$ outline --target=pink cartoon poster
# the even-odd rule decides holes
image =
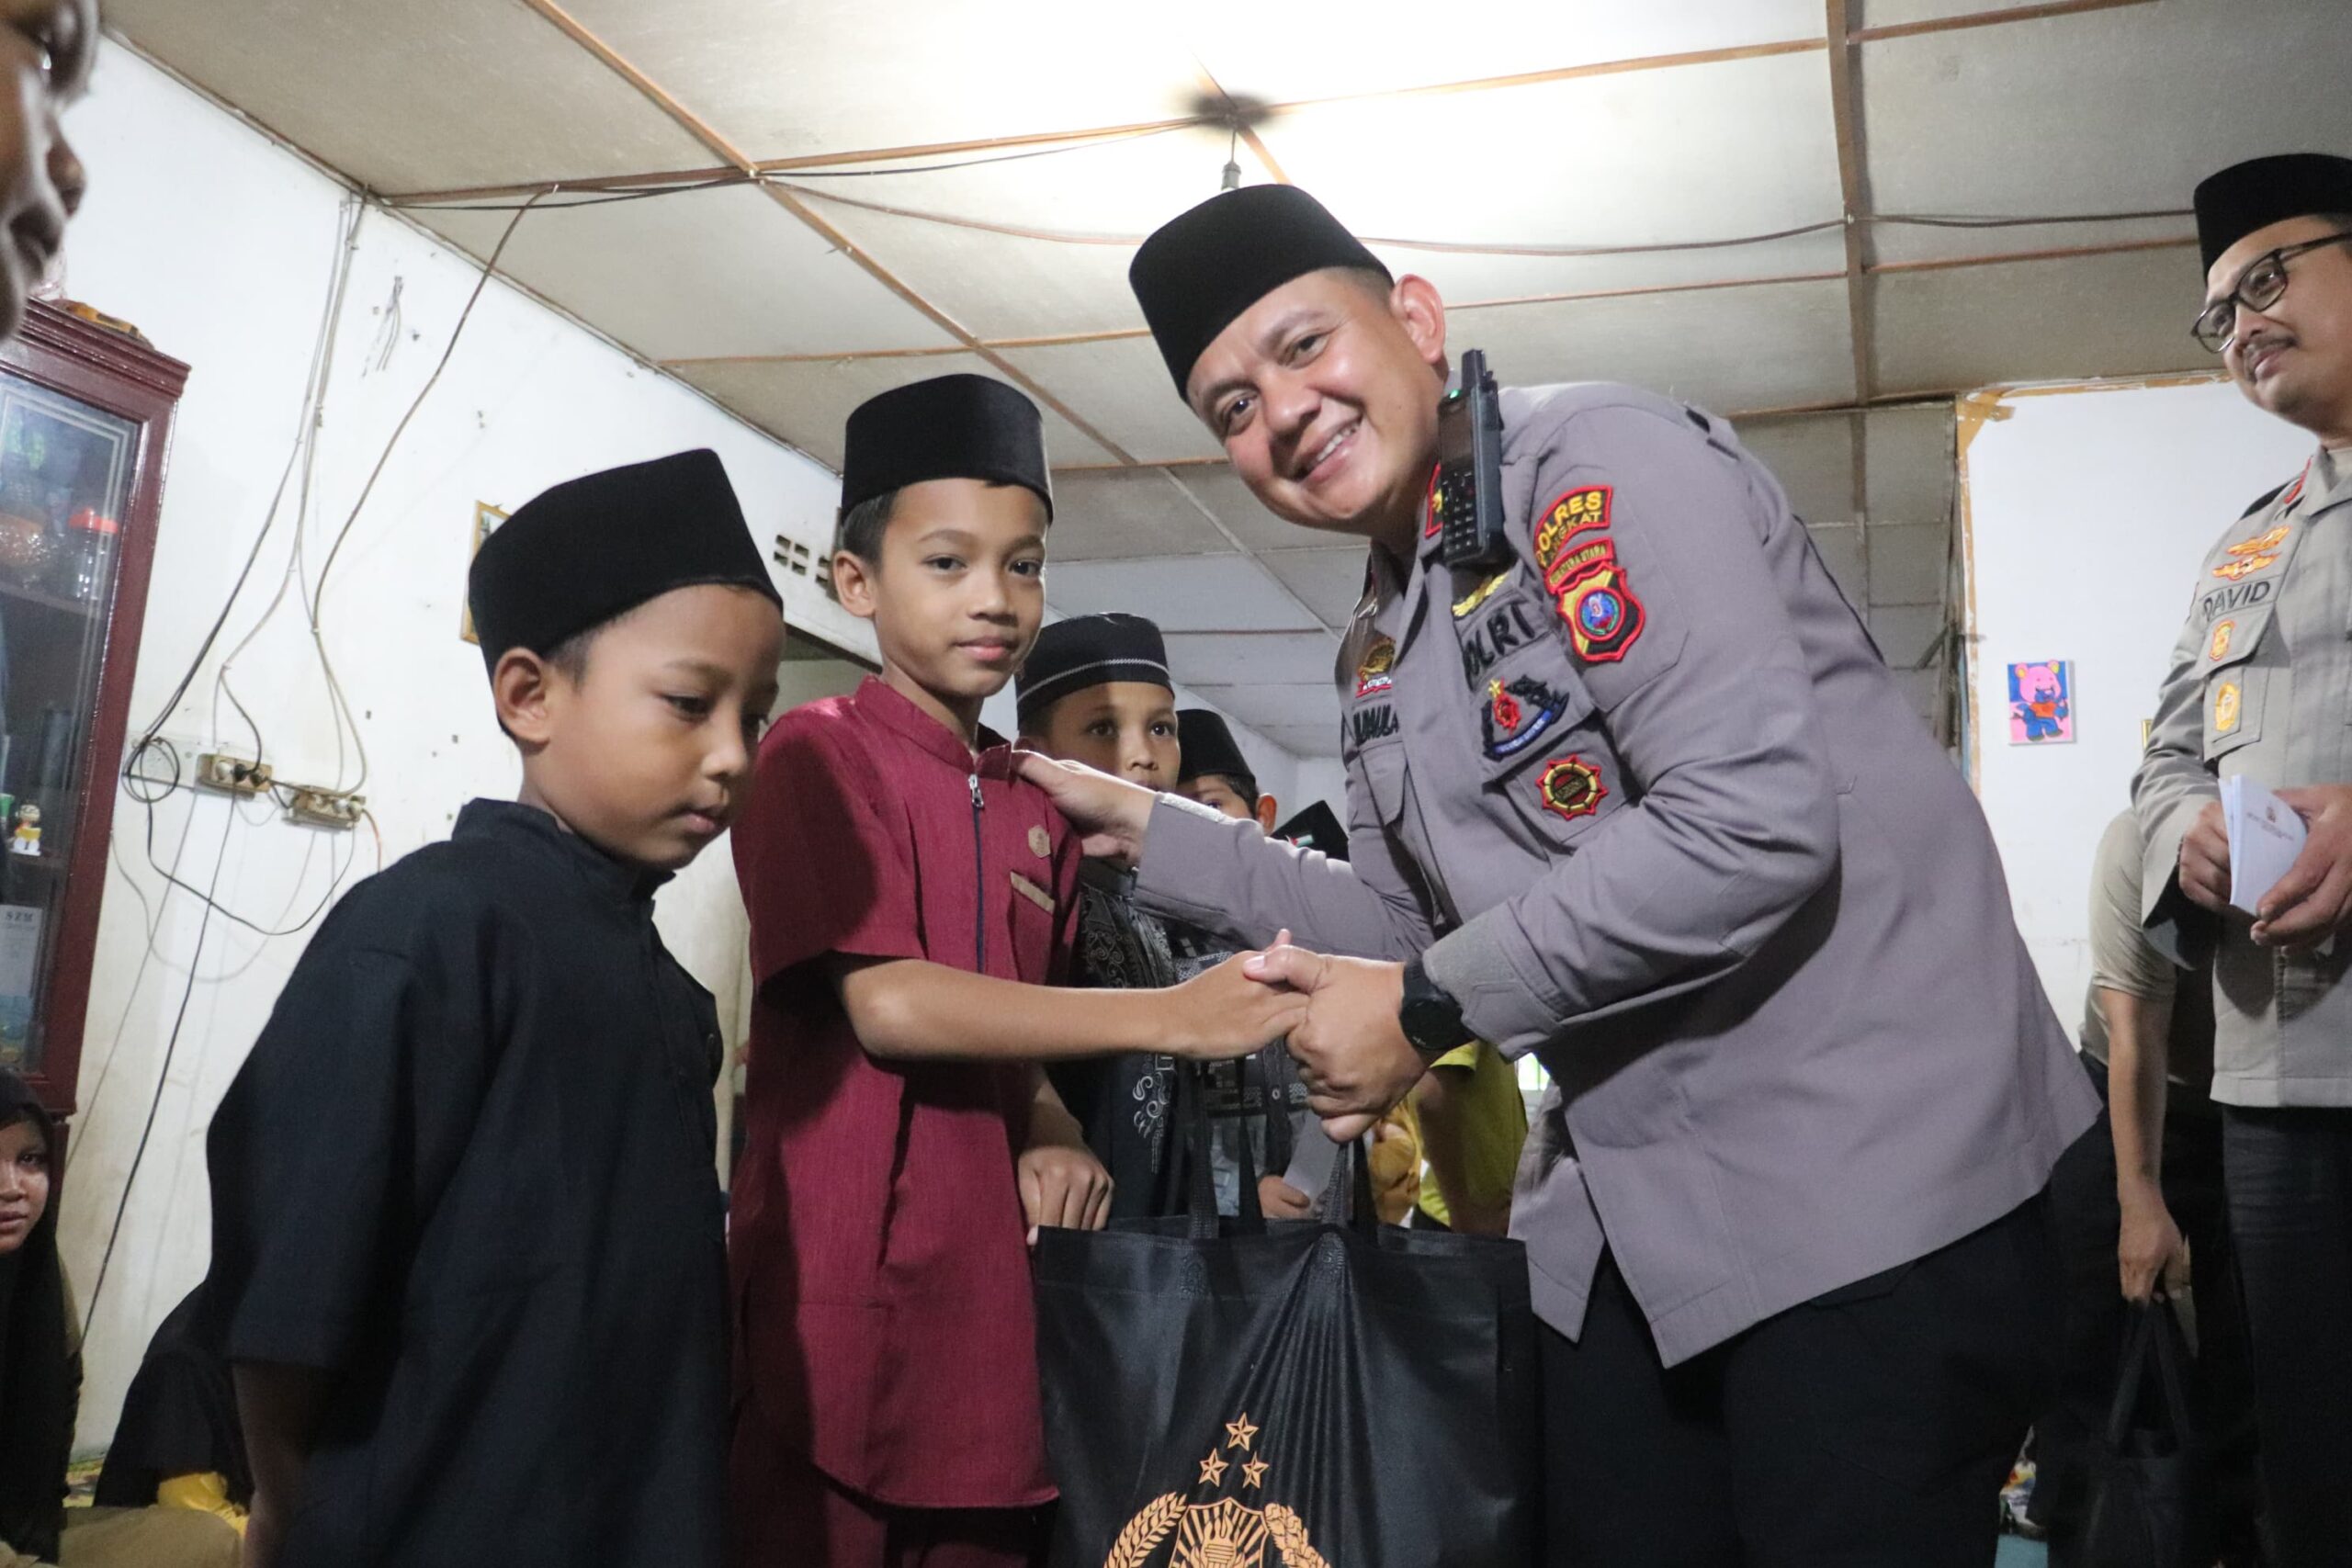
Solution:
[[[2007,668],[2009,711],[2009,741],[2014,745],[2072,742],[2075,736],[2071,660],[2043,660],[2011,663]]]

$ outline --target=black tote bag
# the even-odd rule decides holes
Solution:
[[[1047,1455],[1061,1492],[1050,1562],[1057,1568],[1515,1568],[1538,1562],[1542,1476],[1540,1386],[1524,1252],[1517,1242],[1378,1226],[1361,1149],[1344,1151],[1322,1221],[1267,1223],[1257,1212],[1254,1175],[1243,1169],[1243,1216],[1220,1222],[1208,1190],[1205,1123],[1188,1073],[1178,1081],[1178,1131],[1190,1150],[1187,1216],[1118,1223],[1105,1232],[1042,1231],[1034,1257]]]
[[[2218,1556],[2211,1482],[2205,1450],[2191,1418],[2181,1362],[2188,1354],[2170,1303],[2160,1298],[2133,1308],[2126,1337],[2118,1391],[2094,1477],[2092,1504],[2078,1560],[2087,1568],[2209,1568]],[[2151,1367],[2155,1372],[2157,1398],[2143,1402]]]

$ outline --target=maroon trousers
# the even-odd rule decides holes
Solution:
[[[864,1496],[833,1481],[796,1449],[759,1430],[755,1422],[738,1421],[729,1456],[731,1559],[736,1568],[1036,1568],[1044,1562],[1051,1508],[976,1509],[897,1508]]]

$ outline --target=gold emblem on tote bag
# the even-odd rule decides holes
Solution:
[[[1152,1500],[1123,1528],[1104,1561],[1104,1568],[1330,1568],[1311,1542],[1303,1518],[1279,1502],[1257,1507],[1231,1495],[1189,1504],[1183,1492],[1170,1492]],[[1224,1459],[1224,1451],[1253,1453],[1257,1431],[1246,1414],[1227,1426],[1227,1441],[1202,1462],[1197,1488],[1221,1488],[1229,1471],[1244,1492],[1262,1489],[1270,1466],[1256,1457],[1238,1466]],[[1159,1553],[1172,1535],[1173,1542],[1165,1559]]]

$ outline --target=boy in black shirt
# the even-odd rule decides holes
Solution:
[[[468,592],[502,726],[524,754],[520,801],[469,803],[452,835],[352,889],[311,943],[214,1121],[208,1142],[215,1234],[210,1291],[254,1470],[248,1568],[654,1563],[715,1568],[721,1562],[727,1395],[725,1268],[711,1090],[721,1052],[711,998],[662,948],[650,896],[733,819],[775,689],[781,604],[718,457],[701,450],[559,484],[515,513],[478,552]]]

